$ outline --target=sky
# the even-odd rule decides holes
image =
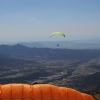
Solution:
[[[67,41],[85,39],[100,38],[100,0],[0,0],[0,44],[5,43],[25,42],[42,41]],[[56,31],[60,31],[62,32],[67,36],[65,37],[58,35],[52,36],[52,38],[50,38],[50,34]]]

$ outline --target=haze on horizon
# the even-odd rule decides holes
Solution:
[[[5,43],[21,42],[40,41],[65,41],[76,40],[85,39],[100,38],[100,0],[0,0],[0,44]],[[50,34],[56,31],[63,31],[61,32],[65,33],[66,37],[58,36],[58,35],[51,38],[50,39]]]

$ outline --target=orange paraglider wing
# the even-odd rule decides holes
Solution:
[[[6,84],[4,85],[0,85],[0,99],[3,100],[95,100],[91,95],[85,94],[70,88],[60,87],[54,85],[46,84],[38,84],[34,85],[22,84]]]

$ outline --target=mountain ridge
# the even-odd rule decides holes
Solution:
[[[87,42],[83,40],[83,43],[82,41],[80,42],[79,40],[79,43],[77,39],[76,41],[48,41],[42,42],[44,41],[30,42],[24,42],[18,43],[24,45],[25,46],[33,48],[31,47],[43,48],[47,48],[45,47],[50,48],[61,48],[74,49],[100,49],[100,42],[88,42],[87,40]],[[59,45],[59,46],[56,45],[60,44]]]
[[[89,59],[96,58],[100,57],[100,50],[93,49],[95,50],[87,49],[69,49],[63,48],[65,49],[58,48],[60,49],[56,48],[55,49],[49,48],[35,48],[37,47],[31,48],[27,47],[19,44],[15,45],[11,45],[13,46],[5,45],[0,45],[0,53],[9,55],[19,57],[27,57],[31,58],[44,59],[57,59],[55,60],[60,59]]]

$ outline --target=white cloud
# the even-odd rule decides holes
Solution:
[[[30,20],[35,20],[35,18],[29,18],[31,19],[27,19]]]

